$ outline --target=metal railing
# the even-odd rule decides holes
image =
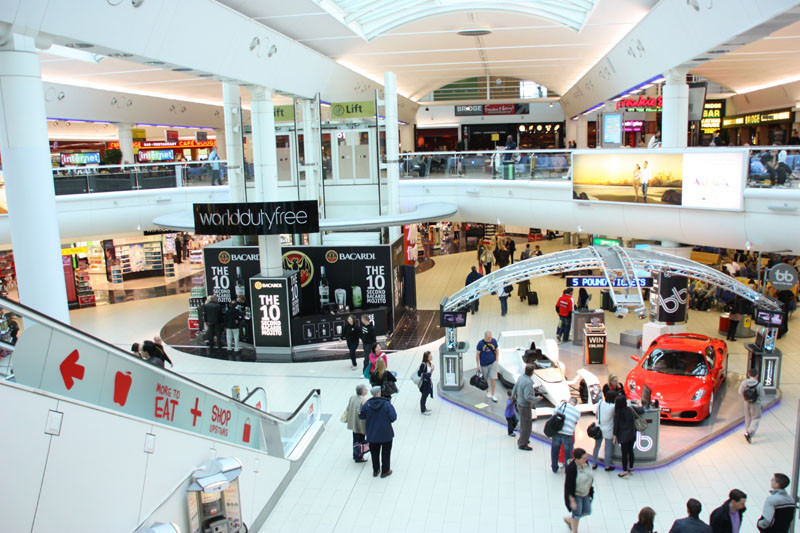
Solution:
[[[67,325],[22,304],[0,297],[0,379],[17,382],[30,387],[76,399],[127,415],[148,419],[207,437],[217,438],[265,452],[275,457],[288,458],[321,414],[321,391],[313,388],[293,412],[285,417],[262,411],[182,375],[153,365],[105,341]],[[157,410],[153,411],[154,391],[159,388],[178,392],[163,393],[168,401],[180,400],[181,405],[191,403],[191,398],[207,398],[197,402],[198,407],[207,411],[212,402],[232,414],[231,420],[248,421],[247,439],[225,438],[206,431],[209,421],[191,423],[191,417],[183,422],[169,409],[165,400],[159,417],[159,400],[154,400]],[[147,383],[146,388],[136,390],[131,388],[130,399],[120,400],[116,392],[119,374],[127,374],[134,383]],[[71,366],[78,370],[73,380],[48,379],[50,375],[64,374]],[[61,360],[71,349],[75,351],[76,358]],[[113,400],[104,393],[109,387],[115,391]]]
[[[183,187],[196,186],[227,185],[228,163],[222,160],[209,161],[167,163],[160,163],[125,165],[104,165],[85,167],[58,167],[53,169],[55,195],[67,195]]]
[[[523,180],[538,179],[554,179],[559,180],[570,179],[572,158],[570,150],[499,150],[495,151],[449,152],[418,152],[401,154],[399,161],[401,178],[457,178]]]

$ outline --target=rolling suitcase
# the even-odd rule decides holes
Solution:
[[[528,305],[538,305],[538,293],[535,291],[531,291],[527,293],[527,297]]]

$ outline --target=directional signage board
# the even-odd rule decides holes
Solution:
[[[39,325],[31,325],[22,330],[12,355],[17,383],[126,414],[235,444],[262,450],[266,450],[259,415],[241,404],[151,365],[140,359],[110,352],[101,345]]]

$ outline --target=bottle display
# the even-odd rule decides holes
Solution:
[[[325,270],[324,266],[320,268],[320,277],[319,288],[320,304],[322,308],[323,308],[330,303],[329,294],[330,296],[330,290],[327,276]]]
[[[244,281],[242,276],[241,267],[237,266],[236,269],[235,292],[236,298],[245,296],[245,290]]]
[[[337,303],[340,310],[344,309],[346,305],[346,299],[347,293],[345,289],[339,288],[334,291],[335,299],[336,303]]]

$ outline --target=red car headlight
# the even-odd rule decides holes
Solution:
[[[636,391],[636,382],[634,378],[630,378],[629,380],[628,378],[628,387],[631,393]]]
[[[693,402],[698,401],[703,397],[705,393],[705,389],[700,388],[702,389],[698,389],[692,397],[691,400]]]

